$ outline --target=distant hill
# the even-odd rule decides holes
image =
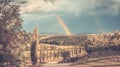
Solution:
[[[56,45],[80,45],[87,39],[87,35],[79,34],[81,35],[73,35],[69,36],[65,35],[51,36],[51,38],[49,35],[47,39],[47,37],[44,39],[40,40],[40,43],[55,44]]]
[[[120,32],[118,31],[116,31],[112,33],[111,32],[109,33],[92,34],[80,34],[68,36],[66,35],[59,35],[61,34],[57,35],[51,35],[53,34],[49,35],[45,35],[42,37],[41,35],[40,39],[40,43],[44,43],[58,45],[81,45],[87,48],[88,47],[96,47],[109,46],[120,45]]]

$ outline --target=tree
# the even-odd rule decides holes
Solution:
[[[17,34],[20,33],[22,30],[22,24],[21,26],[22,21],[20,17],[19,10],[20,12],[19,6],[15,5],[11,5],[10,2],[13,0],[1,0],[0,3],[0,45],[2,45],[3,53],[4,53],[8,56],[6,57],[9,57],[7,60],[9,59],[9,62],[17,62],[18,58],[15,57],[18,56],[21,50],[21,48],[20,50],[21,44],[20,35]],[[13,58],[11,59],[10,57],[14,57],[14,60]],[[4,60],[6,58],[5,56]]]
[[[30,55],[31,53],[31,57],[32,65],[37,65],[37,50],[38,52],[37,47],[39,46],[37,46],[39,42],[38,32],[38,28],[36,27],[33,31],[33,35],[31,47],[30,53],[31,51]]]

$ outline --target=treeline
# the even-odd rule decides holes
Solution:
[[[106,33],[96,34],[88,35],[88,37],[83,46],[90,47],[98,47],[107,46],[105,47],[110,46],[116,46],[120,45],[120,32],[118,31],[116,31],[112,33]]]

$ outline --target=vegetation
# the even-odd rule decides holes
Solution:
[[[19,6],[17,5],[10,4],[10,2],[14,1],[12,0],[1,0],[0,3],[0,60],[1,58],[0,63],[1,63],[0,66],[4,67],[6,62],[8,64],[6,65],[13,67],[13,66],[18,67],[20,66],[21,61],[23,61],[23,60],[22,56],[23,58],[22,52],[23,54],[22,50],[23,52],[23,44],[25,44],[25,41],[23,40],[26,40],[26,42],[29,37],[26,37],[27,33],[24,31],[23,31],[21,23],[22,23],[22,21],[20,17],[19,10],[20,12]]]
[[[36,65],[37,63],[37,57],[36,46],[36,42],[33,42],[31,46],[31,52],[30,50],[31,54],[30,52],[31,56],[32,65]]]
[[[109,47],[114,46],[112,47],[116,46],[120,46],[120,32],[118,31],[113,32],[115,33],[111,33],[97,34],[89,35],[86,41],[85,40],[85,44],[82,45],[87,49],[90,48],[94,49],[95,48],[99,48],[104,47],[102,48],[106,47]]]

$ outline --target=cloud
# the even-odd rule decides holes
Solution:
[[[54,10],[54,5],[50,2],[47,1],[46,3],[44,0],[35,0],[37,1],[32,0],[28,0],[27,3],[21,5],[22,12],[25,13],[30,13],[43,12],[51,12],[49,11]]]
[[[19,0],[15,2],[18,3],[21,5],[21,11],[22,9],[21,13],[30,13],[28,14],[33,13],[53,13],[51,14],[56,13],[64,13],[78,15],[85,11],[90,10],[94,8],[95,1],[94,0],[88,1],[90,0],[75,0],[77,1],[71,0],[34,0],[36,1],[32,0],[20,0],[22,1]]]
[[[37,14],[36,16],[44,17],[56,15],[64,15],[68,14],[74,16],[80,16],[81,14],[90,15],[106,15],[115,16],[119,14],[120,12],[120,0],[15,0],[16,5],[17,4],[20,4],[21,6],[21,8],[22,12],[21,10],[22,15],[26,15],[26,14],[30,15]]]
[[[56,6],[57,6],[57,10],[62,12],[74,15],[79,15],[84,12],[87,11],[94,9],[95,1],[93,0],[75,0],[77,1],[71,0],[59,0],[55,3],[57,3]]]

